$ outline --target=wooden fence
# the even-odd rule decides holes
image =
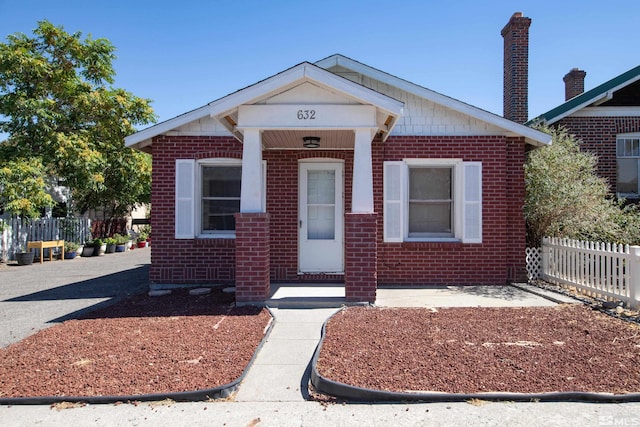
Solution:
[[[82,218],[53,218],[31,219],[18,219],[0,220],[0,230],[2,230],[0,242],[0,258],[5,262],[9,259],[13,259],[15,252],[22,247],[26,247],[27,241],[50,240],[64,240],[82,243],[91,238],[91,219]]]
[[[545,238],[542,245],[541,278],[547,281],[563,285],[573,286],[584,293],[609,300],[619,300],[631,307],[640,308],[640,246],[619,245],[608,243],[586,242],[567,239]]]

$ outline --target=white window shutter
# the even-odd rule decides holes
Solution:
[[[462,243],[482,243],[482,162],[463,162],[463,219],[462,221],[463,227]]]
[[[194,196],[195,190],[195,160],[191,159],[177,159],[175,173],[175,239],[193,239],[195,236],[195,215],[194,210],[195,200]]]
[[[384,242],[403,242],[404,226],[403,224],[404,214],[403,185],[405,172],[404,163],[401,161],[389,161],[384,162],[383,189],[384,207],[383,205]]]

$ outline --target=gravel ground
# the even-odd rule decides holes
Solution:
[[[605,315],[580,304],[554,307],[511,308],[455,308],[434,310],[424,309],[386,309],[362,307],[352,307],[338,313],[328,322],[324,341],[317,366],[318,372],[327,379],[364,388],[399,392],[410,391],[429,391],[455,393],[503,392],[532,393],[568,391],[623,393],[640,392],[640,326]]]
[[[240,376],[255,352],[271,319],[267,310],[253,307],[233,307],[233,297],[218,290],[203,296],[191,296],[185,291],[174,291],[172,295],[160,297],[150,297],[145,294],[135,296],[115,305],[92,312],[78,320],[70,320],[37,333],[0,351],[0,397],[79,396],[119,396],[189,391],[213,388],[230,383]]]

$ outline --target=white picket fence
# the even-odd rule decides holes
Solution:
[[[27,241],[52,240],[63,240],[82,243],[86,240],[91,238],[91,220],[83,217],[77,218],[53,218],[31,219],[16,219],[0,220],[0,230],[2,230],[0,241],[0,258],[5,262],[10,259],[14,259],[14,254],[20,247],[26,247]]]
[[[635,308],[640,308],[640,246],[619,245],[608,243],[589,242],[555,238],[545,238],[540,252],[540,279],[565,286],[573,286],[585,294],[609,300],[617,300],[622,301],[628,306]],[[536,257],[535,250],[527,250],[527,269],[531,278],[535,277],[537,268],[534,264]]]

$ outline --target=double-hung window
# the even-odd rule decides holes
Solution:
[[[192,159],[177,159],[176,164],[175,213],[175,239],[212,238],[235,238],[235,214],[240,211],[242,164],[241,160],[235,159],[205,159],[196,161]],[[264,193],[266,179],[265,164],[263,161],[263,203],[263,210],[265,205]]]
[[[454,202],[453,198],[454,170],[453,166],[408,166],[408,238],[454,238]]]
[[[201,181],[200,206],[198,210],[201,214],[200,227],[201,234],[235,234],[235,213],[240,212],[241,166],[220,164],[214,165],[204,163],[200,165]]]
[[[640,194],[639,169],[640,171],[640,134],[623,134],[617,136],[617,186],[616,190],[619,195],[627,197],[637,198]]]
[[[390,161],[384,163],[384,240],[388,242],[419,241],[460,241],[466,243],[482,243],[482,168],[480,162],[464,162],[458,159],[406,159],[402,161]]]

